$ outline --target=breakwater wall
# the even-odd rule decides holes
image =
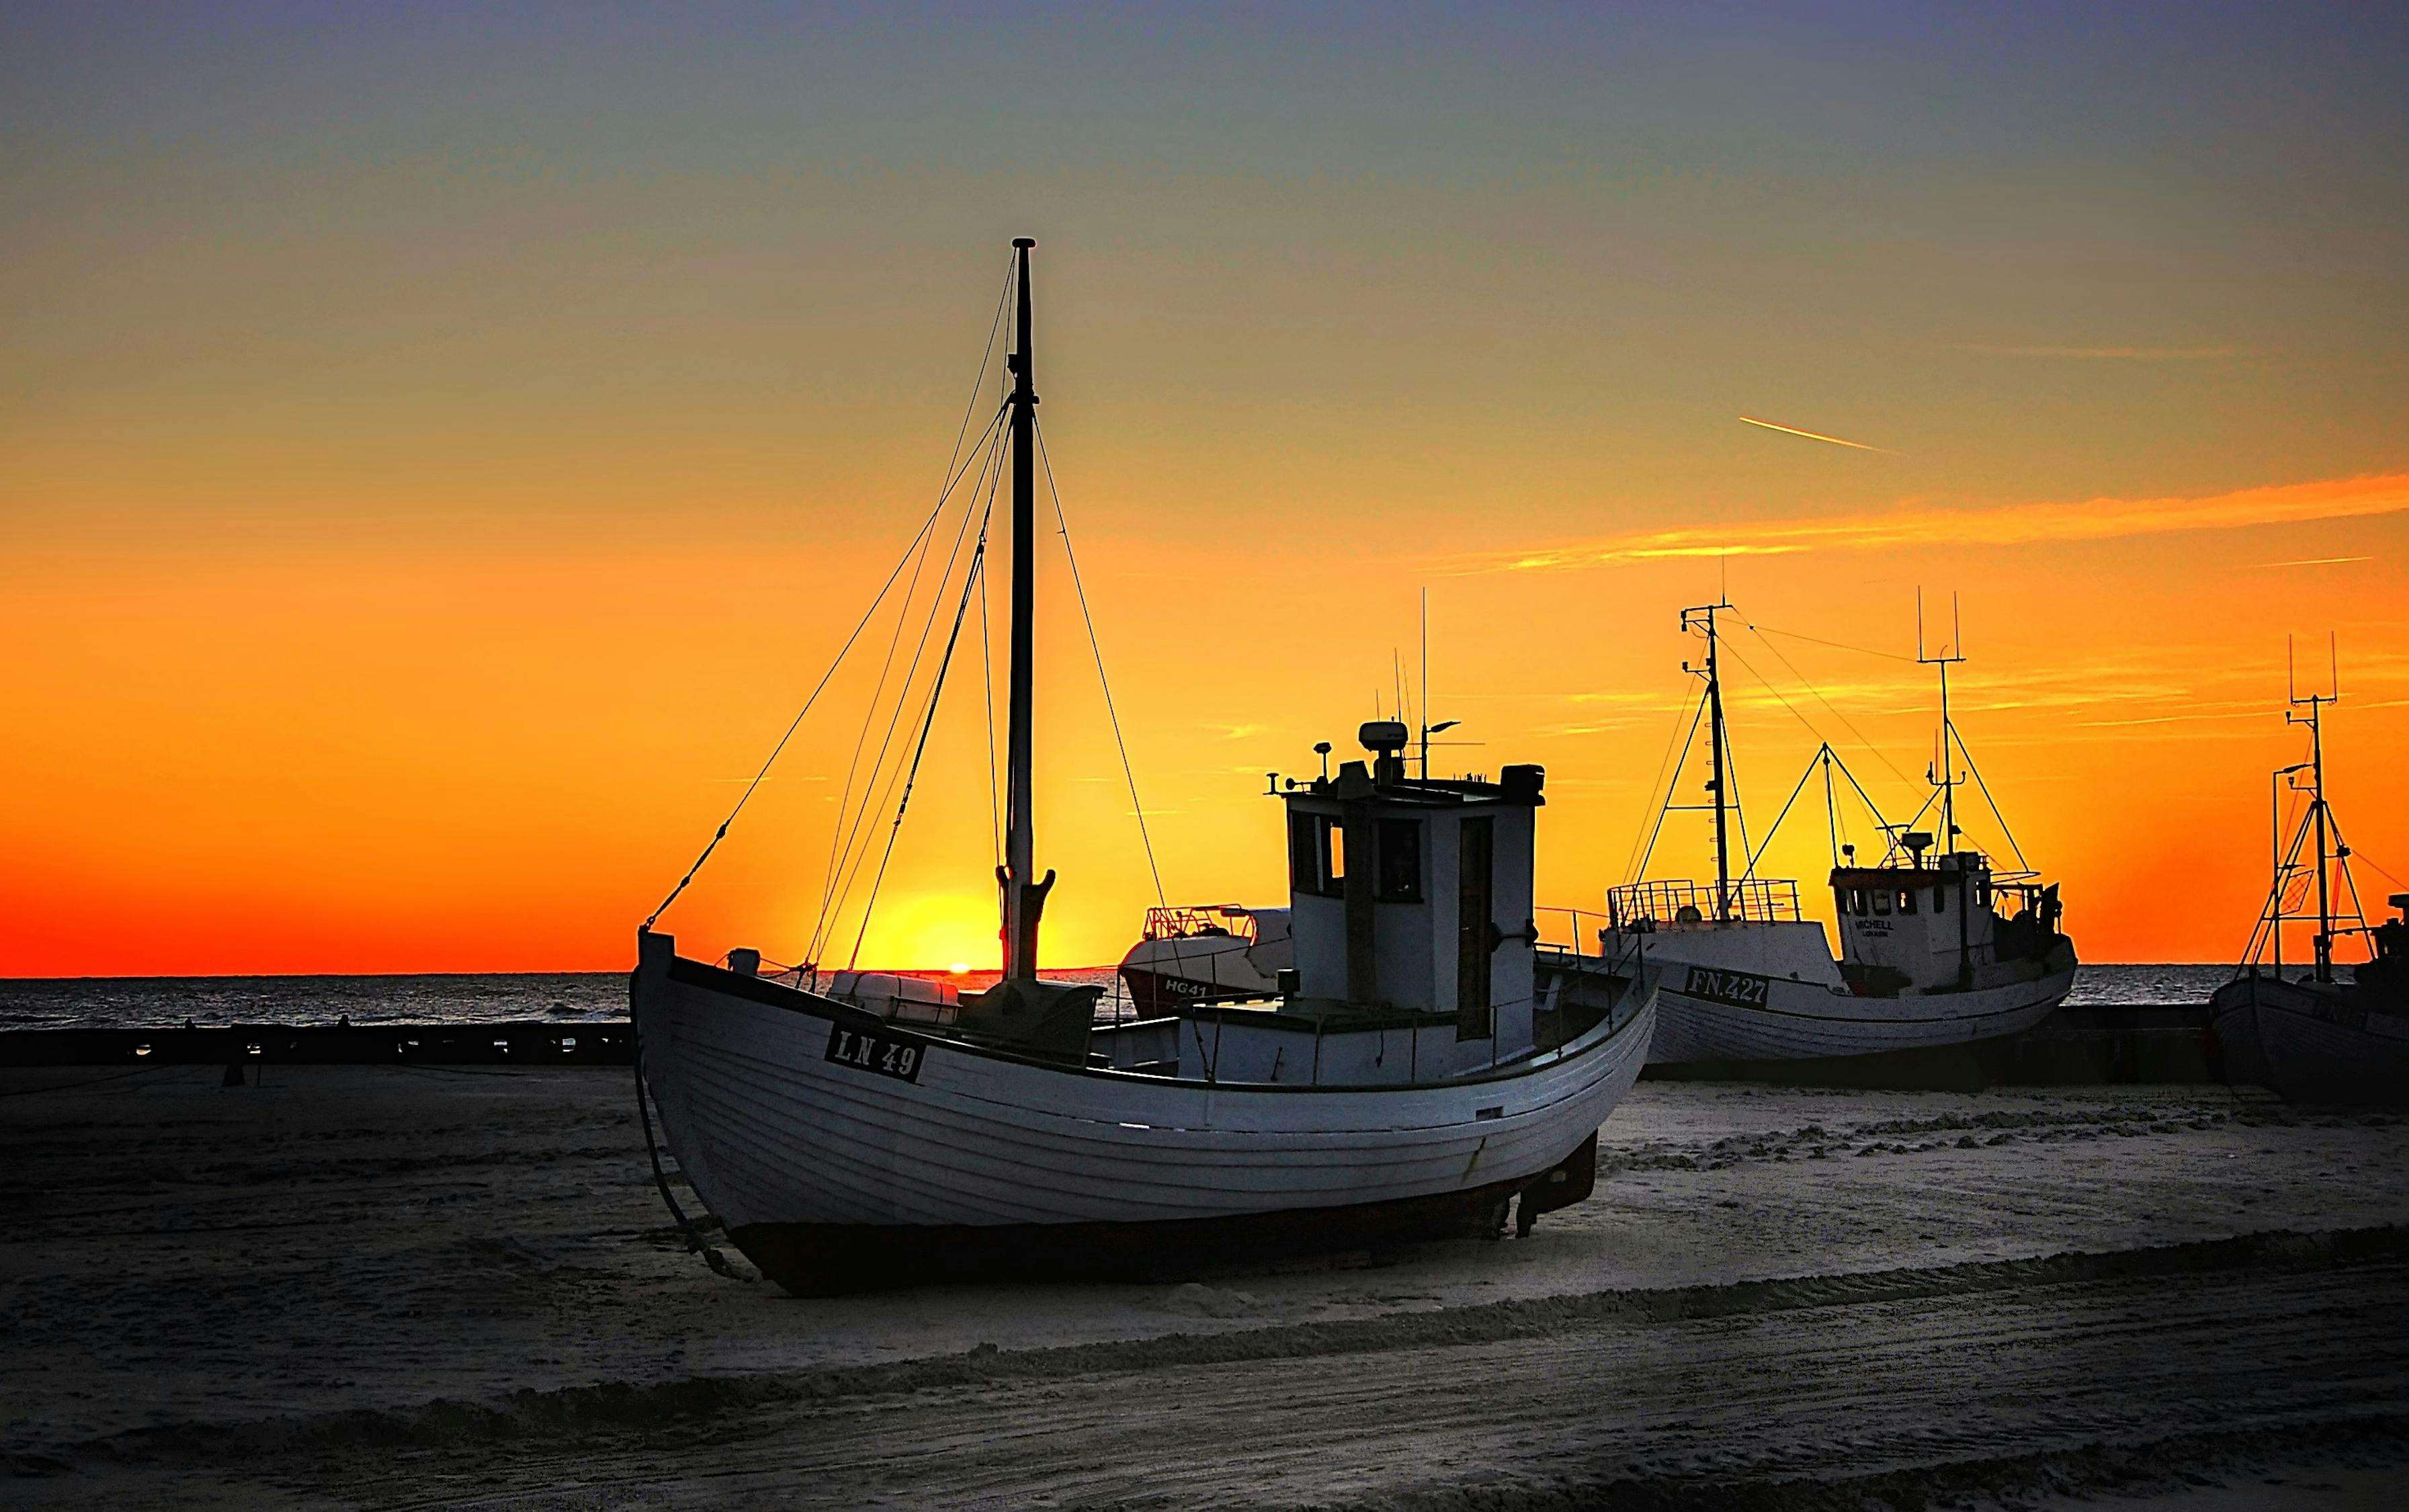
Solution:
[[[0,1031],[0,1068],[166,1064],[239,1064],[629,1065],[633,1058],[634,1036],[629,1024],[521,1021],[481,1024],[289,1026],[274,1024],[151,1029],[51,1029]]]
[[[1959,1045],[1808,1060],[1723,1062],[1714,1061],[1650,1066],[1642,1073],[1644,1079],[1758,1082],[1769,1085],[1876,1090],[1978,1090],[1991,1087],[2214,1083],[2225,1081],[2206,1004],[2063,1007],[2025,1033]]]
[[[1744,1080],[1780,1085],[1890,1089],[1977,1089],[1984,1087],[2216,1082],[2222,1079],[2205,1005],[2065,1007],[2024,1034],[1960,1046],[1809,1061],[1717,1062],[1648,1068],[1650,1079]],[[469,1025],[246,1025],[192,1028],[26,1030],[0,1031],[0,1068],[179,1064],[630,1065],[634,1035],[627,1023],[521,1021]]]

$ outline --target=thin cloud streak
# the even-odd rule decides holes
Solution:
[[[1793,436],[1825,442],[1843,447],[1890,455],[1901,454],[1890,450],[1741,414],[1738,419],[1748,425]]]
[[[2374,559],[2373,555],[2357,555],[2293,560],[2255,564],[2259,568],[2268,569],[2327,565],[2337,565],[2370,561]]]
[[[2238,355],[2239,349],[2231,346],[2200,348],[2092,347],[2056,345],[1995,345],[1962,343],[1957,350],[1982,354],[2018,357],[2165,362],[2216,360]]]
[[[1557,570],[1678,557],[1792,554],[1816,551],[1870,550],[1933,545],[2012,546],[2374,516],[2409,511],[2409,472],[2241,490],[2204,497],[2042,502],[1955,509],[1911,505],[1885,512],[1839,516],[1820,520],[1740,522],[1724,526],[1639,532],[1467,563],[1464,572]]]

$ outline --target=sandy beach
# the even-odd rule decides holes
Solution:
[[[1604,1130],[1598,1195],[1529,1236],[1150,1285],[959,1288],[801,1303],[758,1279],[718,1277],[683,1249],[652,1188],[627,1072],[267,1067],[264,1085],[222,1089],[214,1068],[7,1073],[0,1083],[7,1229],[0,1258],[8,1368],[0,1394],[14,1505],[957,1505],[1303,1506],[1906,1505],[1977,1494],[2018,1505],[2381,1505],[2409,1455],[2409,1123],[2386,1116],[2305,1113],[2220,1089],[2156,1087],[1897,1095],[1645,1083]]]

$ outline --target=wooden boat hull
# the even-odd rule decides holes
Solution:
[[[2074,974],[2071,967],[2025,982],[1955,993],[1865,998],[1816,984],[1761,979],[1763,1002],[1735,1003],[1705,995],[1723,973],[1695,972],[1666,961],[1650,1063],[1736,1062],[1848,1057],[1957,1045],[2023,1032],[2043,1020],[2070,992]]]
[[[2269,1086],[2289,1103],[2409,1107],[2409,1015],[2371,1008],[2354,999],[2365,988],[2245,976],[2220,987],[2212,1000],[2213,1024],[2229,1079]]]
[[[1168,1256],[1190,1261],[1352,1247],[1450,1232],[1494,1218],[1504,1202],[1576,1157],[1637,1078],[1653,1022],[1647,994],[1562,1048],[1499,1072],[1410,1087],[1325,1087],[1204,1083],[1058,1065],[916,1033],[821,997],[674,957],[665,937],[651,936],[631,988],[641,1066],[671,1154],[741,1250],[791,1290],[814,1292],[934,1276],[1056,1272],[1138,1274]]]

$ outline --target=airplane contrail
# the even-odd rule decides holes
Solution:
[[[1893,455],[1901,455],[1895,451],[1744,415],[1739,415],[1738,419],[1747,424],[1782,433],[1849,448]]]

